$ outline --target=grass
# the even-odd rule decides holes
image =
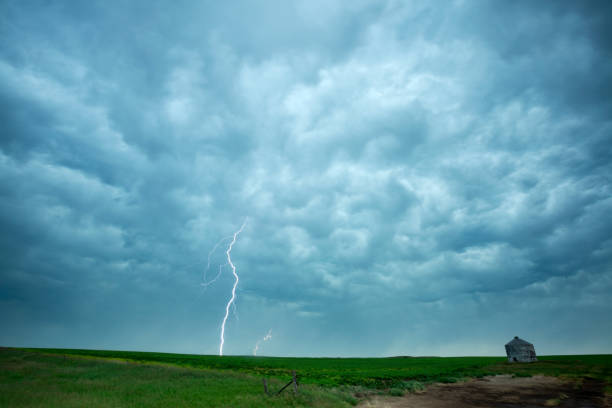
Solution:
[[[194,355],[122,351],[44,349],[29,349],[33,351],[48,353],[120,359],[126,361],[169,364],[183,367],[230,370],[266,377],[280,377],[295,369],[300,376],[300,383],[313,384],[329,387],[335,387],[348,385],[379,389],[387,389],[407,379],[423,382],[442,381],[451,382],[456,378],[484,375],[489,373],[486,367],[499,363],[503,363],[506,359],[497,357],[460,357],[446,358],[428,357],[420,358],[404,357],[382,358],[294,358],[272,357]]]
[[[0,354],[0,407],[254,407],[348,407],[357,400],[349,394],[310,385],[301,386],[299,394],[295,396],[289,391],[275,397],[269,397],[264,394],[261,379],[252,375],[228,370],[194,369],[153,364],[138,364],[70,356],[65,358],[61,355],[49,355],[12,349],[1,349]],[[283,384],[279,379],[270,379],[270,388],[278,390]]]
[[[30,407],[111,406],[121,407],[142,406],[272,407],[277,406],[300,407],[338,407],[354,405],[363,397],[376,393],[398,396],[423,389],[428,383],[437,382],[453,383],[467,378],[498,374],[511,374],[515,377],[525,377],[540,374],[569,378],[579,382],[581,378],[594,378],[604,381],[609,394],[612,381],[612,355],[558,356],[541,356],[536,364],[510,364],[502,357],[346,358],[291,358],[236,356],[210,356],[118,351],[47,349],[0,349],[0,406]],[[288,389],[278,397],[269,397],[263,394],[262,377],[268,378],[271,390],[277,390],[289,380],[291,370],[296,370],[299,376],[300,392],[296,397]]]
[[[93,357],[112,358],[125,361],[167,364],[183,367],[228,370],[250,374],[260,377],[284,377],[292,370],[296,370],[300,376],[301,383],[333,387],[350,385],[376,389],[389,389],[407,380],[414,380],[422,383],[437,382],[455,382],[462,378],[480,377],[497,374],[512,374],[516,376],[528,376],[536,374],[570,377],[588,376],[612,383],[612,355],[541,356],[536,363],[524,364],[508,363],[505,357],[416,357],[368,358],[295,358],[273,357],[195,355],[141,352],[64,349],[28,349],[38,352],[67,355]]]

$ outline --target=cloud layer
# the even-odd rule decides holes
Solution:
[[[0,6],[0,124],[0,251],[0,344],[217,353],[220,322],[233,280],[225,267],[216,284],[203,287],[225,261],[223,245],[211,255],[212,268],[206,272],[208,252],[249,218],[232,254],[241,278],[235,315],[228,323],[225,354],[249,354],[257,341],[271,329],[276,335],[258,353],[281,355],[501,355],[504,343],[516,335],[529,339],[541,354],[611,352],[612,212],[612,46],[608,4],[455,1],[436,7],[427,2],[275,2],[222,4],[211,2],[133,2],[124,6],[92,1],[85,4],[7,1]]]

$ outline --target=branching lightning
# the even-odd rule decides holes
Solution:
[[[245,220],[239,230],[233,234],[232,240],[229,245],[226,251],[227,260],[232,270],[235,280],[233,285],[231,297],[228,302],[226,306],[225,316],[224,316],[221,327],[221,328],[219,355],[223,355],[224,338],[225,332],[225,327],[229,314],[230,307],[233,305],[236,298],[236,288],[239,282],[239,278],[236,272],[236,268],[231,259],[231,252],[232,248],[236,241],[237,237],[242,231],[246,224],[247,220]]]
[[[257,354],[257,352],[261,343],[269,340],[272,338],[271,333],[271,328],[266,335],[262,339],[258,340],[253,351],[253,355],[256,356]]]
[[[201,286],[207,287],[216,281],[220,276],[223,270],[223,266],[227,265],[227,263],[219,265],[219,270],[216,276],[211,280],[207,282],[207,274],[210,268],[211,261],[211,257],[213,254],[222,243],[233,237],[229,236],[223,238],[217,242],[208,255],[207,262],[207,266],[203,274],[203,281],[201,284]]]

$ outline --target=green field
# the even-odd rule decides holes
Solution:
[[[572,378],[591,377],[606,381],[608,393],[612,382],[612,355],[550,356],[539,357],[540,362],[528,364],[509,364],[503,357],[343,358],[289,358],[233,356],[210,356],[138,352],[54,349],[20,349],[2,348],[0,352],[0,407],[38,407],[105,406],[128,407],[146,406],[205,407],[338,407],[355,405],[362,397],[375,393],[397,395],[421,388],[430,382],[453,382],[472,377],[508,373],[520,376],[542,374]],[[300,386],[299,393],[295,397],[289,388],[279,396],[269,397],[263,393],[262,378],[268,378],[271,390],[277,390],[288,381],[292,370],[298,373]]]

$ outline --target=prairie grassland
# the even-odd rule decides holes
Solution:
[[[279,396],[269,397],[264,394],[261,379],[252,375],[229,370],[197,369],[155,364],[121,362],[117,360],[106,361],[98,358],[83,358],[75,356],[51,355],[12,349],[0,349],[0,407],[254,407],[348,407],[356,403],[356,399],[348,394],[311,385],[300,386],[298,396],[286,391]],[[280,379],[270,379],[270,389],[279,390],[283,384]]]
[[[401,357],[379,358],[303,358],[236,356],[189,355],[183,354],[119,351],[61,349],[28,349],[37,352],[118,359],[125,361],[167,364],[183,367],[228,370],[261,376],[285,378],[291,370],[297,371],[300,376],[300,382],[306,384],[314,384],[328,387],[357,386],[373,389],[388,389],[408,381],[425,383],[434,382],[454,382],[463,378],[483,377],[487,375],[502,374],[528,375],[541,374],[555,376],[576,377],[589,376],[612,383],[612,355],[540,356],[538,363],[522,364],[508,364],[505,357]]]
[[[354,405],[363,397],[381,393],[398,396],[421,389],[428,384],[436,382],[456,382],[464,379],[499,374],[512,374],[519,377],[541,374],[572,379],[579,382],[581,378],[593,378],[604,382],[609,393],[612,380],[612,355],[550,356],[539,357],[540,362],[527,364],[509,364],[503,357],[484,357],[300,358],[233,356],[210,356],[139,352],[61,349],[0,349],[0,406],[31,407],[112,406],[121,407],[144,406],[272,407],[276,406],[299,407],[338,407]],[[300,391],[297,397],[287,390],[278,397],[268,397],[263,392],[262,377],[269,378],[271,390],[277,390],[289,380],[291,369],[299,374]]]

